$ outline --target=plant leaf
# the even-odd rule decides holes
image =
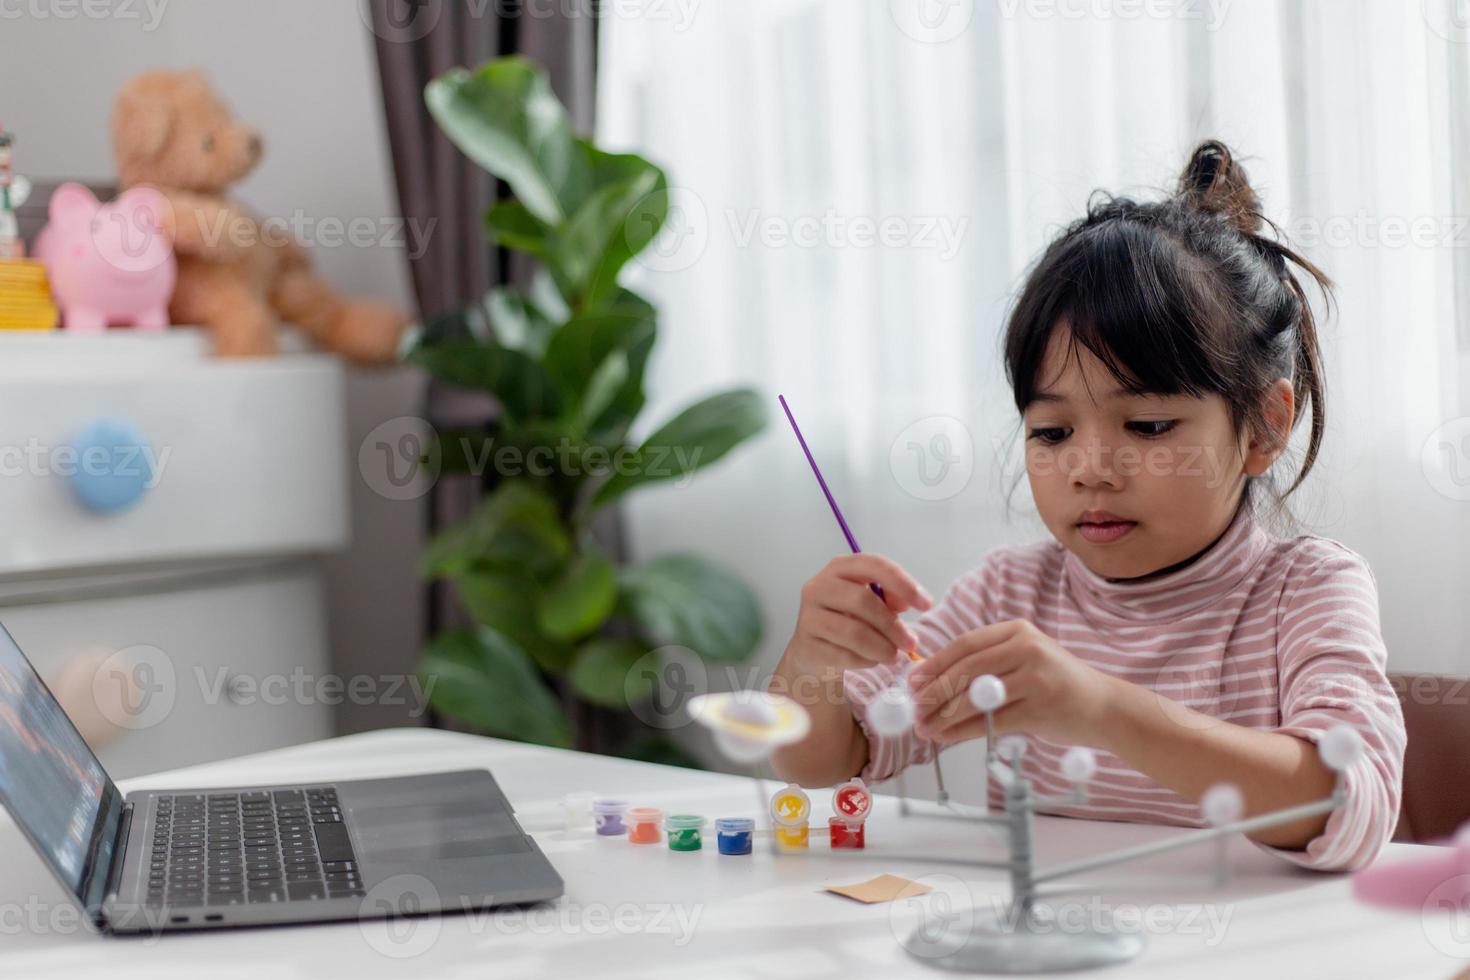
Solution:
[[[495,629],[525,650],[542,670],[554,675],[563,675],[570,664],[574,650],[570,643],[550,637],[541,628],[537,614],[538,606],[544,595],[542,587],[522,568],[512,567],[483,567],[456,577],[455,582],[458,594],[466,609],[477,624]]]
[[[575,423],[581,432],[590,432],[595,428],[597,421],[612,405],[628,382],[630,373],[628,354],[624,351],[614,351],[608,355],[590,378],[582,398],[575,410]]]
[[[603,638],[584,645],[573,662],[568,678],[579,695],[592,703],[612,708],[627,708],[629,703],[627,687],[629,676],[638,660],[649,651],[644,645],[630,640]],[[653,690],[645,681],[638,684],[649,687],[648,694]]]
[[[656,336],[654,321],[638,315],[605,312],[574,317],[556,329],[548,343],[542,363],[548,375],[559,390],[566,392],[573,412],[586,405],[588,394],[596,382],[604,385],[609,379],[596,377],[610,355],[621,351],[627,356],[628,370],[610,398],[600,391],[595,398],[606,401],[606,406],[594,415],[583,411],[583,431],[602,429],[617,423],[631,421],[643,404],[642,378],[645,365]]]
[[[617,288],[617,275],[626,263],[652,241],[667,218],[669,204],[665,174],[657,167],[637,155],[608,155],[583,142],[578,146],[589,157],[593,189],[573,215],[551,236],[551,261],[579,301],[573,305],[592,310],[602,306]]]
[[[529,293],[531,301],[542,311],[549,321],[556,323],[564,323],[571,315],[571,310],[564,295],[560,292],[554,278],[544,266],[533,272]]]
[[[437,443],[441,473],[456,474],[482,475],[489,468],[496,439],[495,435],[482,429],[440,429],[437,436]]]
[[[526,296],[513,289],[499,286],[488,293],[484,304],[488,312],[489,320],[499,344],[522,352],[533,358],[540,358],[554,327],[546,317]]]
[[[622,570],[619,581],[621,605],[651,641],[658,645],[676,644],[689,648],[705,659],[728,662],[746,660],[759,642],[762,630],[762,617],[755,596],[741,580],[713,563],[692,555],[672,555]]]
[[[469,518],[437,534],[426,547],[422,562],[423,573],[432,577],[463,574],[477,565],[518,565],[533,574],[557,565],[569,555],[573,544],[559,518],[555,502],[528,482],[521,480],[507,480],[481,501]]]
[[[541,679],[527,654],[509,639],[491,629],[443,633],[432,641],[422,660],[420,671],[426,685],[431,683],[430,702],[436,710],[494,735],[567,748],[572,744],[571,727],[556,698]]]
[[[568,640],[591,633],[603,624],[615,605],[617,595],[616,574],[613,564],[600,554],[589,552],[579,555],[567,564],[563,574],[542,597],[537,610],[537,622],[542,632],[557,640]]]
[[[476,164],[507,183],[529,213],[546,224],[557,224],[573,211],[585,195],[590,177],[587,159],[579,147],[566,112],[553,93],[545,72],[522,56],[494,59],[472,72],[456,67],[430,82],[425,91],[425,101],[433,117],[449,139]]]
[[[414,349],[453,343],[485,343],[494,341],[480,307],[450,309],[431,319],[419,328],[414,339]]]
[[[768,419],[764,401],[753,389],[737,389],[712,396],[689,407],[645,440],[631,459],[600,487],[593,499],[594,507],[606,504],[635,487],[648,483],[683,477],[718,460],[736,446],[762,430]]]
[[[559,415],[562,409],[562,395],[538,362],[524,352],[495,344],[483,344],[459,341],[449,341],[441,344],[420,345],[410,351],[407,360],[422,366],[438,379],[449,384],[486,391],[496,397],[510,421],[517,422]]]
[[[535,216],[521,203],[512,199],[499,202],[489,207],[484,218],[485,232],[492,243],[544,259],[548,255],[550,227]]]
[[[619,287],[609,298],[605,312],[614,313],[626,316],[643,318],[652,321],[657,320],[657,312],[655,308],[649,301],[638,294],[624,287]]]
[[[589,440],[600,445],[620,447],[626,442],[628,431],[646,403],[643,385],[646,368],[656,337],[656,312],[651,303],[631,291],[620,287],[610,299],[605,313],[634,318],[645,319],[655,326],[646,337],[640,335],[628,351],[628,369],[627,376],[610,402],[598,415],[586,418],[586,429]]]

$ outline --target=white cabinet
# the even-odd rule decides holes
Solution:
[[[331,735],[333,697],[322,589],[312,556],[342,548],[348,539],[347,482],[351,456],[346,442],[342,368],[332,357],[302,353],[267,359],[217,360],[195,331],[175,330],[166,335],[0,335],[0,620],[28,653],[116,778],[276,747]]]

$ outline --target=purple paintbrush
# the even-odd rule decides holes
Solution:
[[[833,513],[853,553],[862,553],[859,546],[828,486],[819,468],[783,395],[778,394],[778,399]],[[886,597],[879,583],[870,582],[869,587],[881,600]]]

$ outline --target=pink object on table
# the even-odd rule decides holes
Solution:
[[[1366,903],[1419,910],[1431,901],[1449,907],[1461,907],[1470,894],[1470,822],[1461,827],[1451,842],[1444,846],[1435,848],[1435,853],[1403,861],[1379,862],[1354,875],[1352,884],[1354,896]]]
[[[111,325],[131,325],[143,330],[165,330],[169,324],[168,309],[178,271],[171,241],[161,229],[167,201],[159,191],[144,186],[128,190],[110,204],[102,204],[88,189],[77,183],[65,183],[54,192],[49,205],[49,222],[36,239],[35,254],[46,266],[54,298],[61,310],[63,329],[78,331],[100,331]]]

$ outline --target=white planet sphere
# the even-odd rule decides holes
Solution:
[[[884,690],[869,704],[867,716],[869,725],[879,734],[885,736],[898,736],[911,728],[915,719],[915,706],[909,693],[898,687],[889,687]]]
[[[1068,749],[1063,755],[1061,761],[1061,768],[1064,775],[1068,780],[1074,783],[1081,783],[1090,780],[1096,771],[1096,755],[1092,749],[1084,746],[1075,746]]]
[[[726,705],[724,713],[725,718],[750,725],[767,726],[775,724],[779,719],[779,715],[774,706],[759,692],[742,691],[737,693]]]
[[[1244,812],[1244,801],[1240,790],[1236,785],[1229,783],[1221,783],[1209,787],[1202,796],[1200,803],[1201,809],[1207,822],[1214,826],[1224,825],[1240,819]]]
[[[996,750],[1000,758],[1008,762],[1019,760],[1024,756],[1028,746],[1026,738],[1020,735],[1008,735],[999,739]]]
[[[999,678],[993,675],[983,675],[974,679],[969,688],[969,695],[973,704],[982,711],[994,711],[1003,706],[1006,700],[1006,688],[1004,682]]]
[[[1361,736],[1356,729],[1341,723],[1324,732],[1318,744],[1319,756],[1328,767],[1338,772],[1344,771],[1352,766],[1363,754],[1365,747]]]
[[[764,742],[747,738],[725,730],[715,730],[714,739],[721,752],[733,761],[743,763],[753,762],[763,758],[771,751],[772,746]]]

